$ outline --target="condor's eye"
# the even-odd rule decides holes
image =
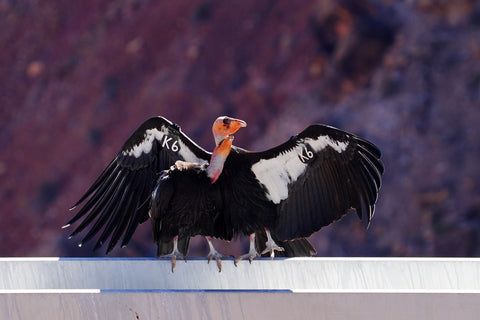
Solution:
[[[230,124],[231,120],[229,118],[225,117],[223,120],[223,124],[227,125]]]

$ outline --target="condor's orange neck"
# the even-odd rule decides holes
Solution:
[[[221,141],[215,148],[212,154],[209,165],[207,169],[207,174],[210,179],[212,184],[218,179],[223,170],[224,164],[231,150],[233,138],[233,136],[229,136]]]

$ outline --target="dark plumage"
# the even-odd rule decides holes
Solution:
[[[305,238],[353,210],[368,224],[373,216],[384,170],[379,149],[371,143],[347,132],[324,125],[312,125],[283,144],[262,152],[250,152],[232,145],[233,133],[245,125],[243,121],[226,117],[218,117],[212,129],[217,144],[213,153],[206,152],[182,133],[179,127],[159,116],[148,120],[128,139],[117,156],[74,207],[90,197],[86,203],[66,226],[85,218],[70,236],[76,235],[89,225],[90,229],[84,237],[82,243],[100,233],[95,248],[99,247],[110,238],[107,253],[122,239],[122,246],[127,244],[139,223],[151,218],[154,240],[158,246],[158,256],[186,256],[190,237],[196,235],[204,235],[212,249],[209,256],[219,260],[220,255],[213,248],[209,239],[213,237],[229,240],[236,236],[252,234],[250,252],[236,260],[255,257],[260,253],[279,251],[286,256],[314,256],[315,251]]]
[[[158,256],[168,255],[173,249],[172,239],[178,235],[178,242],[187,242],[190,237],[195,235],[214,236],[214,221],[220,215],[221,205],[220,193],[216,184],[211,184],[205,170],[207,166],[178,161],[171,169],[162,173],[152,196],[150,213],[154,240],[158,246]],[[181,254],[186,255],[188,248],[178,248]],[[180,188],[183,192],[177,192]]]

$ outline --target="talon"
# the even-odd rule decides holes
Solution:
[[[253,259],[259,256],[258,252],[256,251],[255,244],[255,233],[252,233],[250,236],[250,243],[249,252],[245,254],[240,256],[234,260],[234,265],[237,266],[238,262],[246,258],[249,260],[250,264],[252,263]]]
[[[208,265],[212,259],[215,258],[219,272],[221,272],[222,267],[222,263],[221,258],[224,256],[218,252],[214,247],[212,242],[211,241],[211,237],[207,236],[204,238],[207,240],[210,250],[208,256],[207,255],[208,261]]]
[[[160,256],[163,258],[171,258],[171,263],[172,267],[171,269],[172,273],[173,273],[176,266],[177,258],[178,257],[182,257],[185,261],[186,263],[186,255],[184,255],[180,252],[178,250],[178,236],[175,236],[173,240],[173,249],[171,253],[166,255]]]
[[[171,260],[171,269],[172,273],[173,273],[176,266],[177,258],[178,255],[182,255],[177,251],[178,252],[172,251],[172,253],[165,255],[161,256],[161,258],[170,258]]]
[[[221,272],[222,266],[222,262],[220,258],[218,258],[216,259],[217,263],[217,266],[219,270],[219,272]]]
[[[284,248],[277,245],[272,238],[270,232],[266,227],[265,230],[267,236],[267,240],[265,244],[266,245],[266,249],[262,251],[262,254],[264,254],[268,252],[270,252],[270,256],[272,260],[273,259],[275,255],[274,252],[277,251],[284,251]]]
[[[171,258],[172,269],[171,267],[172,274],[174,271],[175,266],[176,268],[176,257],[174,254]]]
[[[222,255],[219,253],[215,251],[214,254],[212,251],[208,256],[208,265],[212,259],[215,258],[219,272],[221,272],[222,267],[222,263],[221,259]]]
[[[266,249],[262,251],[262,255],[268,252],[270,252],[270,256],[272,260],[273,259],[275,255],[274,254],[275,251],[284,251],[284,248],[279,246],[274,243],[274,245],[272,246],[268,246],[268,244]]]

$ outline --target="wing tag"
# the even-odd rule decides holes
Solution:
[[[302,149],[300,153],[298,155],[299,158],[302,163],[308,163],[313,160],[314,156],[314,153],[312,149],[308,144],[304,144]]]
[[[166,135],[163,138],[162,144],[162,148],[165,148],[174,152],[178,152],[180,149],[180,147],[178,143],[178,140],[173,140],[173,138],[170,137]],[[172,144],[172,139],[173,141],[173,143]]]

